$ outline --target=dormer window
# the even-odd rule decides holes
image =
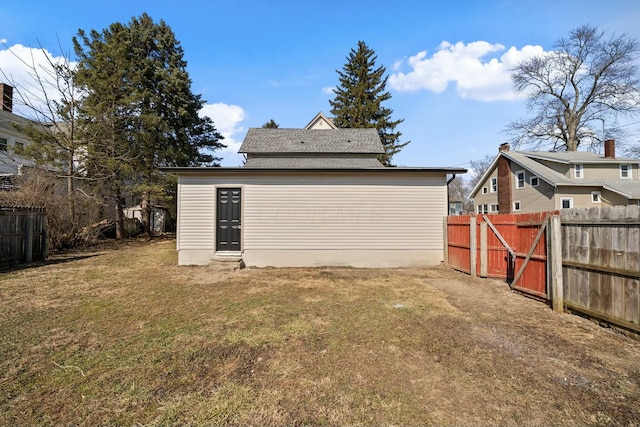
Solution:
[[[577,164],[575,165],[574,166],[574,178],[577,179],[581,179],[584,177],[583,170],[583,165],[581,164]]]
[[[625,179],[629,179],[631,176],[631,168],[629,164],[621,164],[620,167],[620,178]]]

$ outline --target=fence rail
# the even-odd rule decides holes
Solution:
[[[449,217],[446,222],[446,260],[449,265],[474,276],[506,278],[515,288],[546,299],[551,302],[556,312],[567,308],[640,333],[640,206],[620,206],[585,209],[571,209],[550,213],[541,213],[535,218],[529,214],[507,215],[476,215],[461,217]],[[495,235],[501,234],[502,239],[496,239],[486,232],[487,225],[496,229]],[[525,254],[522,249],[530,245],[531,249]],[[548,224],[538,229],[548,219]],[[547,229],[543,239],[543,228]]]
[[[45,209],[36,207],[0,207],[0,266],[5,266],[43,260],[48,257],[47,221]]]

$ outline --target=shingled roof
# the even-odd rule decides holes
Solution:
[[[328,156],[327,155],[310,157],[291,156],[273,157],[269,156],[259,157],[253,157],[248,159],[243,167],[250,168],[256,168],[291,169],[295,168],[308,169],[312,169],[331,168],[336,169],[345,168],[359,168],[363,169],[376,168],[383,168],[384,166],[374,157],[346,156]]]
[[[316,129],[274,129],[250,128],[238,152],[243,153],[331,153],[368,154],[381,154],[385,151],[375,128],[341,129],[322,130]]]

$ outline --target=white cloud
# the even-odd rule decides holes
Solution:
[[[333,87],[326,87],[322,88],[322,91],[324,94],[331,95],[334,93],[335,87],[336,86],[331,86]]]
[[[28,102],[38,107],[44,106],[44,95],[34,75],[36,71],[43,82],[52,82],[53,70],[51,64],[62,64],[66,59],[62,56],[55,56],[46,49],[26,47],[20,44],[16,44],[10,47],[6,46],[6,40],[0,40],[4,48],[0,49],[0,81],[15,87],[13,109],[20,114],[31,116],[32,111],[24,105],[22,97],[28,98]],[[48,98],[58,100],[60,96],[57,90],[50,84],[44,84],[44,89]],[[75,67],[76,62],[69,62],[70,67]]]
[[[222,166],[242,166],[243,156],[237,153],[241,145],[242,141],[238,139],[238,135],[245,131],[241,124],[245,117],[245,112],[240,106],[234,105],[229,105],[221,102],[213,104],[205,104],[200,111],[200,116],[207,116],[212,119],[216,128],[225,138],[221,141],[228,147],[215,153],[223,157]]]
[[[522,60],[545,53],[541,46],[526,46],[519,50],[513,46],[500,56],[496,57],[497,53],[505,51],[505,46],[498,44],[493,44],[483,41],[478,41],[466,44],[462,42],[452,44],[444,40],[431,57],[427,57],[427,51],[422,51],[411,57],[406,61],[408,65],[412,70],[407,73],[399,72],[390,75],[389,80],[390,87],[398,91],[413,92],[421,90],[426,90],[439,93],[447,89],[450,83],[454,84],[459,97],[484,101],[509,100],[517,99],[518,95],[512,90],[510,73],[512,68]],[[401,69],[401,64],[394,64],[394,69]]]
[[[52,74],[51,63],[58,64],[64,62],[64,56],[55,56],[45,49],[27,47],[19,44],[10,47],[4,46],[0,51],[0,82],[7,83],[15,87],[14,96],[14,112],[28,117],[33,116],[32,111],[23,105],[20,99],[20,94],[29,97],[29,102],[34,103],[38,106],[42,105],[43,92],[34,86],[33,69],[37,70],[45,79]],[[241,107],[222,103],[205,104],[200,111],[200,115],[210,117],[214,122],[215,127],[225,138],[222,142],[228,146],[215,154],[223,157],[223,166],[238,166],[242,164],[242,156],[236,153],[242,143],[236,139],[245,129],[239,124],[245,119],[245,112]],[[47,96],[54,99],[58,99],[59,95],[55,89],[47,87]],[[0,45],[6,45],[6,40],[0,40]],[[72,62],[72,67],[77,64]]]

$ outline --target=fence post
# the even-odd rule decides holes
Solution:
[[[444,216],[443,227],[443,233],[444,255],[444,265],[447,266],[449,265],[448,248],[448,216]]]
[[[551,270],[550,276],[551,280],[550,286],[553,311],[562,313],[564,309],[563,294],[562,258],[562,235],[560,216],[555,214],[550,217],[550,225],[549,229],[550,239],[550,251],[547,262],[549,263]]]
[[[484,278],[488,277],[488,251],[487,232],[488,226],[486,222],[482,221],[480,224],[480,276]]]
[[[470,219],[470,275],[475,278],[477,276],[476,271],[477,273],[477,256],[476,221],[476,216],[471,216]]]
[[[33,258],[33,212],[28,212],[26,216],[25,227],[25,253],[24,255],[26,263],[31,263]]]

